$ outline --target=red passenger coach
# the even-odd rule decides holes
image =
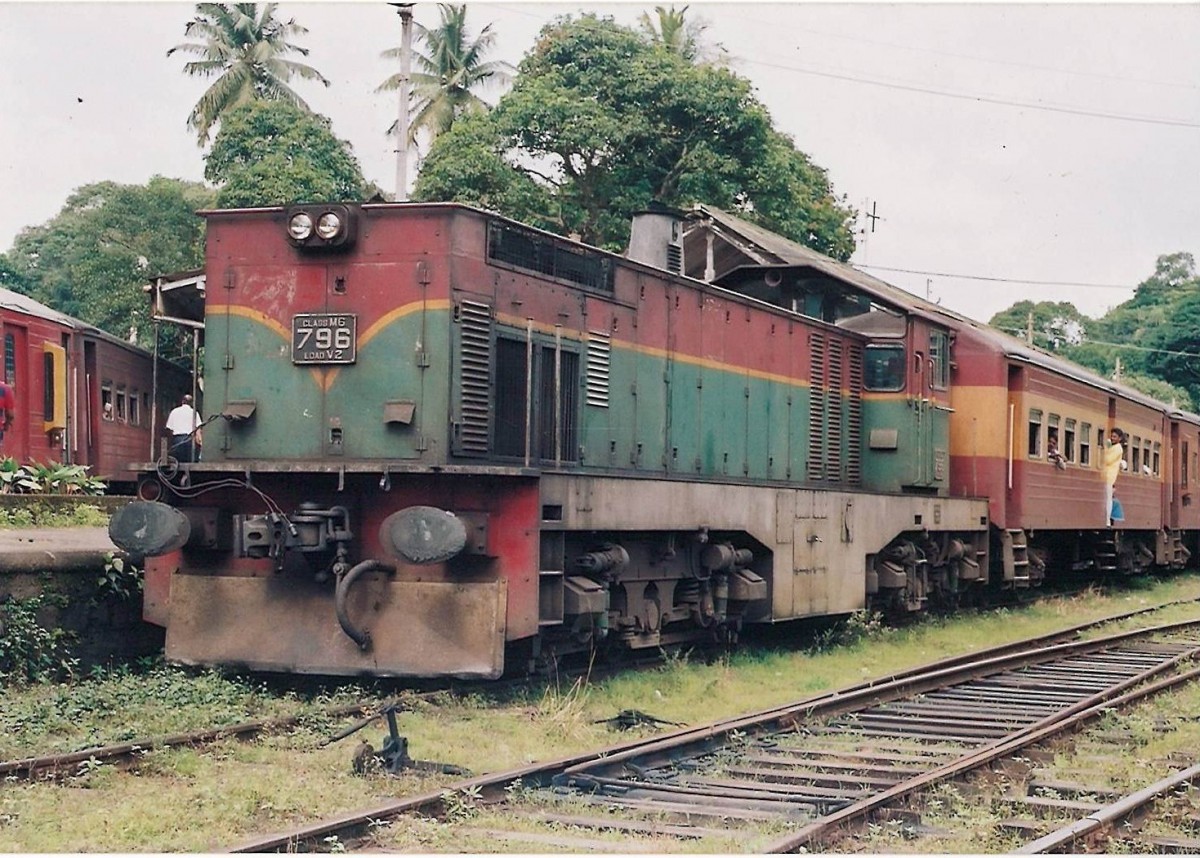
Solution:
[[[1153,565],[1180,567],[1194,548],[1200,518],[1185,499],[1196,477],[1183,466],[1188,454],[1177,446],[1195,438],[1198,418],[1170,410],[1148,396],[1029,346],[1007,335],[972,323],[958,327],[953,348],[958,371],[953,401],[951,482],[954,493],[987,495],[1001,550],[996,553],[1008,576],[1039,578],[1048,562],[1068,563],[1087,568],[1139,571]],[[1117,426],[1129,436],[1114,492],[1123,510],[1123,518],[1109,526],[1102,464],[1110,430]]]
[[[57,462],[89,466],[90,474],[110,482],[133,484],[136,477],[129,464],[150,458],[152,439],[160,437],[165,413],[190,386],[189,373],[166,361],[159,361],[157,408],[153,356],[140,348],[10,290],[0,289],[0,334],[3,344],[3,379],[15,389],[16,405],[14,424],[6,431],[0,453],[21,462]]]

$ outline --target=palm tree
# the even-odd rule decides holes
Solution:
[[[709,63],[724,59],[725,49],[719,44],[710,47],[704,43],[704,34],[709,25],[701,19],[688,20],[686,16],[689,6],[685,6],[677,11],[673,5],[669,9],[659,6],[655,7],[656,18],[652,18],[649,13],[643,12],[638,20],[640,29],[654,43],[662,46],[678,54],[690,63]]]
[[[509,63],[502,61],[485,61],[484,56],[493,48],[496,36],[488,24],[473,41],[466,30],[466,6],[439,4],[441,24],[432,30],[414,22],[416,37],[425,44],[428,52],[414,51],[413,60],[417,69],[411,74],[416,113],[411,123],[408,144],[414,142],[418,132],[424,130],[430,142],[450,129],[457,118],[466,113],[487,110],[489,106],[474,91],[495,84],[504,85],[511,81],[515,70]],[[397,73],[386,80],[377,88],[377,92],[399,90],[402,77]],[[383,52],[382,57],[400,59],[401,48],[394,48]],[[394,123],[387,133],[394,134],[398,123]]]
[[[308,111],[308,105],[287,83],[294,77],[317,81],[328,87],[331,83],[311,66],[285,58],[290,54],[308,55],[308,50],[287,40],[309,32],[292,19],[282,22],[275,17],[277,4],[235,3],[198,3],[196,7],[196,17],[186,24],[185,36],[199,40],[178,45],[167,51],[168,57],[177,51],[201,57],[184,65],[185,74],[217,78],[196,104],[188,120],[189,126],[197,131],[199,144],[203,145],[223,113],[236,106],[255,99],[287,101]]]

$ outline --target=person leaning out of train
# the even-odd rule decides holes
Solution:
[[[5,432],[15,419],[15,409],[16,407],[14,390],[12,386],[4,382],[0,382],[0,442],[2,442]]]
[[[1115,427],[1110,431],[1108,443],[1103,453],[1102,465],[1105,482],[1105,514],[1109,527],[1113,522],[1114,490],[1117,476],[1126,466],[1124,459],[1126,435],[1119,427]]]
[[[1060,470],[1065,470],[1065,461],[1058,447],[1058,435],[1056,429],[1050,429],[1048,434],[1047,451],[1047,460]]]
[[[199,460],[199,451],[201,444],[200,426],[202,421],[199,413],[192,407],[193,397],[189,394],[183,396],[181,403],[169,413],[166,423],[166,430],[171,436],[170,455],[180,462],[194,462]]]

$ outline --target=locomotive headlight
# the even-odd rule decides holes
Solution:
[[[334,212],[326,212],[321,215],[318,221],[316,228],[317,235],[322,239],[328,241],[336,237],[340,232],[342,228],[342,222],[340,217]]]
[[[312,235],[313,229],[313,222],[311,216],[305,212],[298,212],[290,218],[288,225],[288,231],[291,238],[297,241],[305,241]]]
[[[285,220],[288,239],[294,247],[306,254],[318,254],[344,251],[354,246],[357,232],[357,222],[361,214],[357,208],[350,204],[315,203],[297,205],[286,209]]]

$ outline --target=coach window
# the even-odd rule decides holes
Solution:
[[[111,385],[105,385],[101,387],[101,406],[103,419],[112,421],[114,418],[114,410],[113,391]]]
[[[1038,409],[1031,409],[1029,413],[1028,438],[1028,456],[1031,458],[1040,458],[1042,454],[1042,430],[1043,412]]]
[[[1160,476],[1161,456],[1161,443],[1155,441],[1153,448],[1152,471],[1154,476]]]
[[[864,384],[867,390],[884,391],[898,391],[904,388],[904,351],[902,346],[869,344],[864,351]]]
[[[1076,440],[1076,420],[1068,418],[1065,423],[1062,448],[1061,452],[1067,462],[1074,463],[1076,460],[1075,452]]]
[[[116,419],[120,422],[127,422],[128,418],[127,407],[127,397],[125,389],[118,389],[116,395]]]
[[[141,415],[139,405],[139,396],[137,390],[130,392],[128,401],[129,415],[129,421],[131,425],[137,426],[141,425]]]
[[[1080,428],[1079,440],[1080,445],[1079,454],[1079,464],[1082,466],[1089,466],[1091,462],[1091,451],[1090,440],[1091,424],[1087,423],[1081,423]]]
[[[1131,472],[1135,474],[1142,474],[1142,462],[1141,449],[1142,439],[1138,436],[1133,436],[1131,445],[1132,451]]]
[[[944,331],[931,331],[929,349],[931,366],[930,385],[933,389],[946,390],[949,384],[949,341],[948,334]]]

